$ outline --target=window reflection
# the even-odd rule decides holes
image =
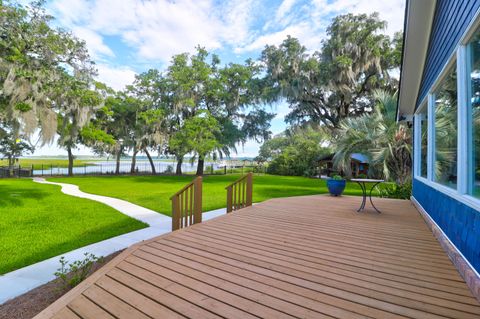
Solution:
[[[470,43],[469,47],[471,59],[470,64],[470,79],[471,95],[470,99],[471,103],[470,108],[472,132],[471,131],[472,136],[469,149],[469,152],[471,156],[471,161],[469,178],[470,182],[469,193],[476,197],[480,197],[480,149],[479,145],[480,141],[480,31],[478,31]]]
[[[435,93],[435,105],[434,109],[435,115],[435,171],[434,180],[449,187],[456,188],[457,180],[457,85],[456,66],[452,66],[446,77],[443,79]]]

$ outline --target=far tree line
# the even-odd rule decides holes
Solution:
[[[133,173],[137,154],[145,153],[155,173],[153,154],[173,155],[177,162],[176,173],[181,174],[182,163],[189,157],[197,161],[197,174],[202,175],[206,158],[221,158],[235,154],[237,148],[249,140],[272,143],[270,123],[275,115],[270,105],[286,100],[291,110],[286,119],[290,125],[288,132],[302,132],[306,142],[313,142],[317,149],[325,144],[319,142],[325,138],[333,141],[339,138],[346,120],[374,114],[377,104],[375,94],[379,89],[393,96],[398,81],[390,75],[399,67],[401,52],[401,35],[397,34],[392,38],[383,33],[386,25],[377,14],[365,15],[342,15],[335,18],[327,30],[327,37],[318,51],[311,53],[296,38],[288,37],[278,46],[266,46],[258,59],[237,63],[222,64],[218,56],[199,46],[193,54],[184,53],[173,56],[168,66],[163,70],[152,69],[136,76],[135,81],[119,92],[95,80],[96,69],[84,42],[69,32],[51,26],[52,17],[47,15],[41,1],[26,7],[8,1],[0,2],[0,15],[2,34],[0,41],[0,150],[7,158],[32,149],[31,138],[34,132],[39,132],[40,146],[54,142],[54,138],[58,135],[58,145],[66,150],[69,160],[69,175],[73,170],[74,150],[80,145],[88,146],[97,153],[114,156],[117,160],[117,174],[121,156],[127,153],[133,154],[131,168]],[[271,161],[275,157],[263,151],[264,158]],[[322,138],[308,136],[322,131]],[[293,147],[302,145],[299,141],[293,139]],[[299,154],[299,160],[305,160],[305,156]]]

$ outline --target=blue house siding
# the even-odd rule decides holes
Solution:
[[[431,87],[440,74],[443,68],[454,51],[462,36],[480,8],[480,0],[437,0],[434,19],[431,32],[430,39],[422,80],[420,86],[416,108],[422,102]]]
[[[414,178],[413,187],[413,195],[431,217],[449,238],[452,243],[456,246],[476,270],[480,273],[480,212],[462,203]]]

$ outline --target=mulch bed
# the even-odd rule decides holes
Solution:
[[[36,288],[22,295],[8,301],[1,305],[0,306],[0,319],[31,319],[36,315],[70,290],[71,289],[64,289],[62,283],[58,278],[52,281]],[[103,258],[104,262],[100,263],[95,263],[90,274],[90,275],[94,272],[99,269],[121,252],[121,250]]]

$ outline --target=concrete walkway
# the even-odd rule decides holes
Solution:
[[[85,193],[81,191],[77,185],[49,182],[42,178],[34,178],[34,181],[38,183],[57,185],[62,187],[61,191],[68,195],[84,198],[103,203],[115,209],[124,214],[141,221],[147,223],[150,227],[128,233],[89,245],[77,249],[48,259],[11,272],[0,276],[0,305],[8,300],[16,297],[54,279],[54,274],[60,266],[59,260],[63,255],[67,261],[72,261],[83,259],[85,253],[91,253],[97,256],[106,256],[117,251],[128,247],[136,243],[167,233],[171,231],[171,217],[159,213],[123,200],[109,197]],[[226,208],[203,213],[203,220],[211,219],[226,213]]]

